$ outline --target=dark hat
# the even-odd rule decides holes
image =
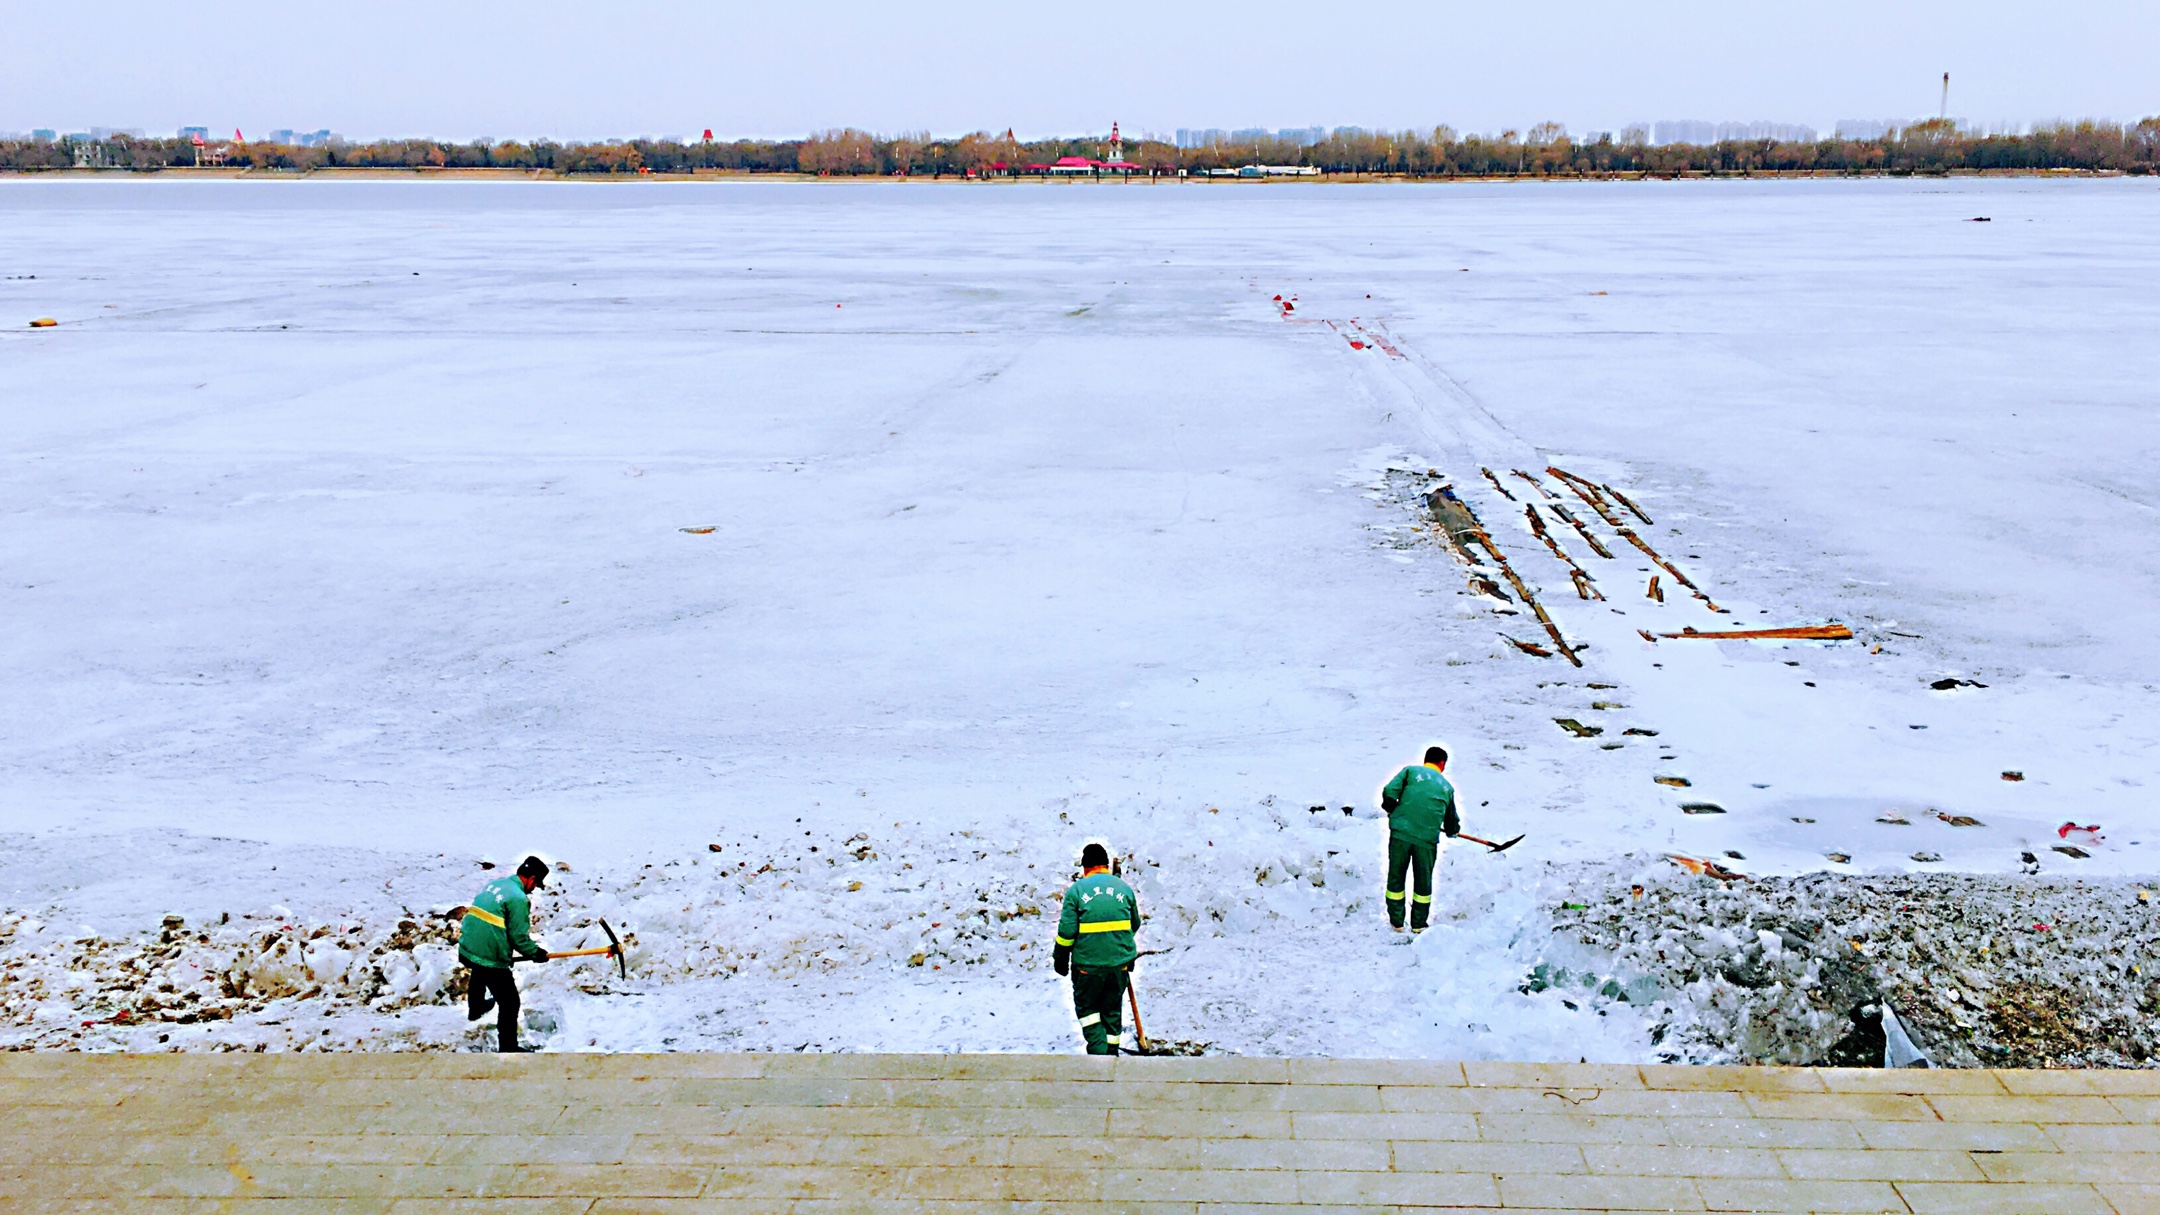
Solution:
[[[516,872],[519,877],[532,877],[536,886],[544,887],[550,870],[548,865],[536,856],[528,856],[521,863]]]

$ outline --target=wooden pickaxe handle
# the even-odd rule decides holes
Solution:
[[[616,951],[616,946],[606,946],[574,950],[550,951],[549,955],[550,959],[590,956],[613,955]]]
[[[1130,971],[1127,975],[1126,992],[1133,1018],[1136,1044],[1141,1054],[1149,1054],[1149,1046],[1142,1023],[1135,990],[1131,982]]]

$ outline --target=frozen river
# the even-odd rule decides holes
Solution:
[[[1512,898],[1504,867],[1675,851],[1751,871],[1938,869],[2134,874],[2159,870],[2160,682],[2160,189],[2151,182],[2014,180],[1347,187],[0,181],[0,687],[5,908],[113,933],[278,905],[327,920],[462,901],[489,860],[539,850],[573,862],[684,982],[780,1002],[792,974],[694,958],[686,941],[747,931],[703,885],[671,928],[628,887],[641,863],[749,864],[865,833],[891,872],[852,892],[843,874],[769,895],[774,950],[889,1002],[937,929],[905,924],[980,842],[1018,905],[1053,889],[1086,834],[1156,859],[1142,897],[1197,908],[1169,937],[1216,940],[1217,962],[1164,962],[1200,1003],[1304,966],[1314,994],[1382,954],[1372,789],[1432,739],[1451,746],[1471,832],[1529,837],[1507,860],[1456,853],[1459,886]],[[1017,943],[1049,935],[1029,918],[983,962],[955,961],[913,1025],[848,1030],[823,1045],[1062,1044],[1054,989]],[[1477,596],[1414,508],[1429,468],[1451,479],[1584,655],[1582,671],[1507,646],[1544,635],[1515,605]],[[1638,530],[1730,613],[1712,614],[1642,560],[1543,468],[1552,463],[1625,492],[1656,523]],[[1521,518],[1538,493],[1508,470],[1531,471],[1616,553],[1601,559],[1565,526],[1553,535],[1607,598],[1584,601]],[[1243,1010],[1284,1026],[1248,1048],[1335,1049],[1370,1027],[1348,991],[1331,1011]],[[1832,621],[1861,635],[1835,647],[1645,640],[1637,633]],[[780,1043],[775,1013],[684,1040]],[[685,1015],[663,1008],[593,1044],[653,1042]],[[973,983],[1028,992],[1002,1029]],[[1573,1049],[1564,1019],[1515,1053]]]

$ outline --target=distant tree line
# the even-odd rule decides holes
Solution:
[[[1171,176],[1259,164],[1314,166],[1329,174],[1451,178],[1531,177],[1536,178],[1797,172],[1881,174],[2064,170],[2149,174],[2160,170],[2160,116],[2131,124],[2095,121],[2041,125],[2021,134],[1974,132],[1945,120],[1922,121],[1873,139],[1825,138],[1807,142],[1732,140],[1708,144],[1651,144],[1641,127],[1577,140],[1556,122],[1491,135],[1458,133],[1451,128],[1390,132],[1343,128],[1312,145],[1270,139],[1184,148],[1153,140],[1127,140],[1125,158],[1144,174]],[[792,140],[683,141],[647,139],[587,143],[397,140],[305,146],[213,141],[227,167],[298,171],[322,169],[497,169],[591,176],[715,172],[937,177],[1001,175],[1070,156],[1102,158],[1107,142],[1097,136],[1026,141],[982,132],[946,139],[920,133],[884,136],[843,128]],[[87,163],[146,171],[195,165],[198,151],[187,139],[117,136],[97,143]],[[74,168],[84,147],[63,141],[0,140],[0,172]]]

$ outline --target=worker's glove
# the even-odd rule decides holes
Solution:
[[[1053,952],[1053,968],[1058,975],[1064,976],[1069,973],[1071,953],[1071,948],[1063,946],[1055,946]]]
[[[534,961],[541,962],[545,962],[549,960],[550,956],[548,952],[544,949],[539,949],[532,956]]]
[[[1449,830],[1444,833],[1450,838],[1456,838],[1460,834],[1459,829],[1455,830]]]

